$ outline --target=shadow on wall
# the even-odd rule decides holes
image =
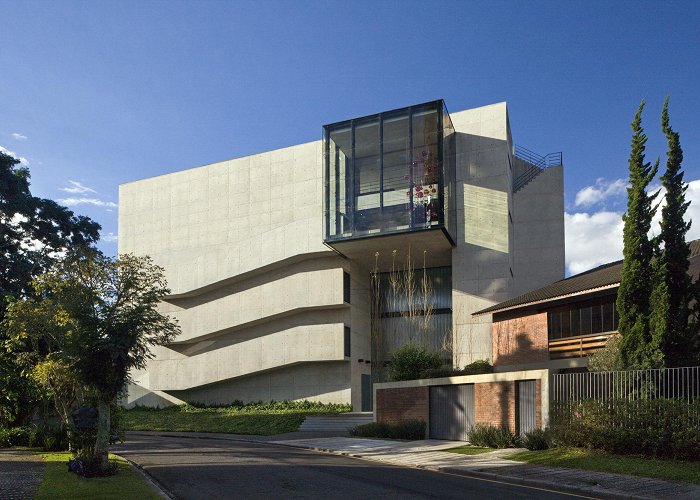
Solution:
[[[498,320],[494,319],[493,337],[493,362],[494,366],[524,365],[549,361],[548,340],[547,336],[546,315],[536,314],[522,317],[515,316],[509,319],[505,318]]]

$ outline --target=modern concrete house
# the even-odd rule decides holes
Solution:
[[[161,307],[180,322],[182,333],[171,345],[157,348],[146,370],[134,373],[127,404],[161,405],[187,401],[226,403],[231,401],[300,399],[352,403],[354,410],[370,410],[372,403],[372,384],[386,379],[386,363],[397,346],[414,341],[438,351],[456,367],[493,356],[491,316],[471,314],[564,277],[563,169],[560,154],[540,156],[513,144],[506,102],[450,114],[441,100],[325,125],[322,140],[155,177],[122,185],[119,194],[119,252],[149,255],[164,268],[172,293]]]

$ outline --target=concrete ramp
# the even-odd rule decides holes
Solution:
[[[300,427],[298,431],[323,432],[340,432],[347,433],[349,428],[368,423],[373,421],[373,412],[354,412],[352,413],[341,413],[336,415],[316,416],[311,416],[307,417]]]

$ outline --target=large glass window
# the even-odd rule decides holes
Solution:
[[[453,128],[442,100],[331,125],[324,126],[324,186],[325,240],[330,241],[367,236],[372,234],[420,230],[441,227],[449,231],[447,212],[455,205],[448,198],[453,195],[454,171],[452,158],[445,160],[445,151],[453,155]]]
[[[617,331],[618,316],[615,306],[615,295],[570,304],[548,311],[548,332],[550,340],[614,332]]]

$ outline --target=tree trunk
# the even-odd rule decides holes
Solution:
[[[110,430],[110,404],[99,398],[97,406],[98,413],[97,432],[96,439],[93,458],[94,458],[95,464],[101,471],[107,470],[108,464],[108,457]]]

